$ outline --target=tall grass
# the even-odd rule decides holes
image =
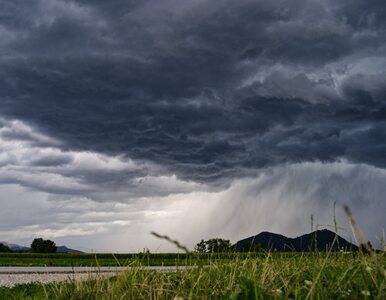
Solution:
[[[24,295],[36,299],[171,299],[177,300],[184,299],[385,299],[386,291],[385,278],[386,278],[384,254],[367,255],[348,253],[323,253],[283,255],[276,253],[268,253],[262,257],[241,257],[235,256],[231,259],[217,259],[213,257],[204,263],[197,264],[192,268],[186,260],[186,266],[178,267],[176,271],[168,272],[147,270],[140,263],[134,264],[128,270],[108,279],[101,275],[84,282],[72,280],[65,283],[45,285],[38,288],[34,287],[33,292]],[[24,288],[20,286],[6,292],[8,298],[4,298],[3,290],[0,290],[0,299],[10,299]]]

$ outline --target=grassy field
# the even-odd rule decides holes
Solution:
[[[241,253],[237,254],[233,253],[227,253],[213,254],[205,253],[201,254],[193,253],[183,253],[179,254],[175,253],[155,254],[146,253],[128,254],[109,254],[105,253],[99,254],[59,254],[55,253],[49,254],[25,253],[0,253],[0,266],[126,266],[134,263],[151,266],[176,266],[190,264],[207,263],[212,260],[224,259],[228,260],[236,257],[241,258],[248,256],[261,257],[265,255],[264,253],[246,254]]]
[[[49,254],[21,253],[4,253],[0,255],[0,266],[125,266],[135,262],[141,262],[141,264],[150,265],[158,265],[162,264],[169,265],[175,265],[183,262],[185,259],[184,255],[180,256],[176,254],[157,254],[153,255],[145,254],[55,254],[57,253]]]
[[[0,299],[172,299],[176,300],[187,299],[386,299],[386,278],[385,267],[386,261],[383,254],[363,255],[359,254],[333,253],[293,254],[267,253],[252,256],[246,255],[236,255],[232,257],[218,256],[211,256],[193,261],[189,257],[185,257],[185,261],[188,266],[193,263],[196,267],[189,269],[180,268],[177,272],[161,272],[142,269],[143,261],[137,258],[131,262],[132,268],[110,279],[97,278],[89,281],[81,282],[70,281],[58,284],[41,285],[37,284],[20,285],[10,289],[0,288]]]

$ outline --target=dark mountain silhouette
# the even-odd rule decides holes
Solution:
[[[358,251],[359,248],[333,232],[328,230],[318,230],[295,238],[291,238],[278,234],[267,232],[263,232],[257,235],[238,241],[235,245],[236,251],[250,251],[250,249],[256,249],[256,245],[260,245],[263,249],[271,251],[288,252],[294,251],[295,252],[322,251],[337,251],[341,250],[350,251]]]

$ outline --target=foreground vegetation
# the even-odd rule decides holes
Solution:
[[[164,272],[145,270],[141,260],[135,260],[130,264],[131,268],[117,276],[107,279],[101,275],[91,280],[83,282],[70,281],[58,284],[41,285],[37,284],[20,285],[10,289],[0,288],[0,299],[21,299],[25,298],[36,299],[180,299],[320,299],[385,299],[386,291],[385,258],[383,254],[375,254],[369,255],[346,253],[337,253],[289,254],[268,253],[256,256],[246,255],[236,256],[232,258],[216,257],[195,260],[193,268],[179,267],[176,272]],[[186,264],[190,265],[193,261],[186,260]]]

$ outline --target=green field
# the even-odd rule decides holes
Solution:
[[[130,254],[109,254],[105,253],[97,254],[61,254],[53,253],[49,254],[27,253],[0,253],[0,266],[126,266],[134,263],[151,266],[176,266],[180,265],[204,263],[205,264],[217,259],[227,260],[246,257],[264,257],[265,253],[256,253],[252,254],[240,253],[239,254],[233,253],[204,253],[200,254],[196,253],[183,253],[179,254],[175,253],[155,254],[142,253]]]
[[[5,253],[0,255],[0,266],[127,266],[134,262],[141,262],[141,264],[150,265],[175,265],[185,260],[185,255],[169,254],[91,254],[58,254],[54,253],[50,254],[24,253]]]
[[[369,299],[386,299],[386,260],[384,254],[376,254],[368,255],[345,253],[311,253],[307,254],[291,253],[282,254],[278,253],[252,254],[245,254],[202,255],[152,254],[146,258],[121,254],[116,258],[129,261],[132,268],[110,279],[99,277],[93,280],[82,282],[69,281],[64,283],[44,285],[36,284],[20,285],[10,289],[0,288],[0,299],[172,299],[176,300],[187,299]],[[195,268],[187,269],[181,268],[175,272],[163,272],[146,270],[142,267],[146,259],[150,262],[160,261],[169,262],[174,259],[179,261],[179,265],[195,265]],[[72,260],[79,262],[93,257],[86,255],[76,256]],[[109,259],[108,254],[102,254],[98,259]],[[35,260],[41,261],[43,257],[39,256]]]

